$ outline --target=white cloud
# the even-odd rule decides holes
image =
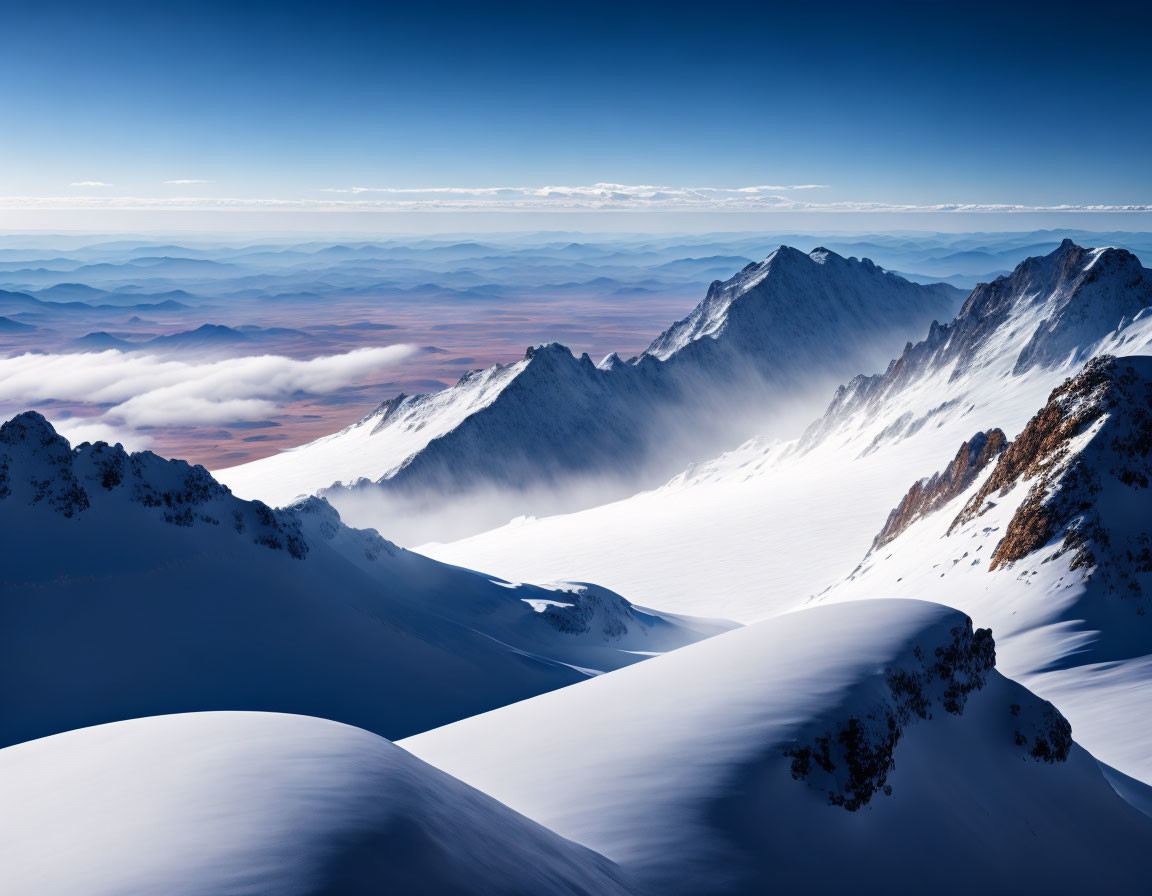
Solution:
[[[162,182],[167,185],[185,185],[208,184],[214,183],[215,181],[198,179],[173,179]]]
[[[70,186],[75,187],[110,187],[114,184],[98,181],[80,181],[71,183]]]
[[[599,183],[589,185],[525,187],[453,187],[407,188],[353,186],[317,191],[336,195],[324,198],[255,198],[209,197],[160,198],[85,196],[53,197],[0,197],[0,211],[22,210],[119,211],[179,210],[184,211],[219,210],[231,211],[380,212],[430,211],[455,212],[480,211],[569,211],[636,210],[640,211],[841,212],[931,213],[1124,212],[1146,213],[1152,211],[1151,204],[1068,204],[1040,205],[949,202],[920,204],[880,201],[834,200],[817,201],[799,197],[797,193],[828,188],[821,184],[759,185],[736,187],[688,187]]]
[[[796,190],[823,189],[828,185],[809,184],[805,185],[755,186],[735,188],[703,187],[692,188],[650,185],[628,185],[612,183],[597,183],[592,185],[570,186],[517,187],[480,187],[476,188],[452,187],[406,188],[356,186],[345,188],[325,188],[319,192],[354,194],[374,193],[409,198],[451,196],[490,200],[496,198],[518,198],[527,200],[556,199],[579,199],[609,201],[643,200],[654,201],[703,199],[707,193],[715,196]]]
[[[51,421],[55,429],[74,446],[86,442],[104,441],[110,444],[120,443],[127,451],[140,451],[151,447],[152,441],[147,435],[128,428],[88,419],[73,417]]]
[[[394,345],[302,360],[270,355],[197,362],[115,351],[81,354],[27,354],[0,360],[0,401],[31,407],[49,400],[107,406],[101,416],[64,424],[67,431],[91,440],[99,427],[113,428],[124,442],[123,428],[181,425],[215,425],[266,418],[301,393],[322,394],[364,380],[418,352],[414,346]]]

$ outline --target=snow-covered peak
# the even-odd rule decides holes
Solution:
[[[1152,275],[1130,251],[1113,248],[1084,249],[1066,238],[1050,255],[1027,258],[1009,275],[976,287],[952,325],[953,355],[961,351],[971,354],[991,338],[997,328],[1027,326],[1031,333],[1015,362],[1014,373],[1020,373],[1035,365],[1049,365],[1067,360],[1069,355],[1089,347],[1125,319],[1152,303]]]
[[[657,338],[644,355],[666,360],[696,340],[721,337],[734,323],[737,310],[752,306],[748,311],[741,310],[739,318],[746,319],[752,314],[770,314],[777,325],[786,326],[788,314],[810,315],[815,319],[826,318],[830,311],[849,311],[846,301],[843,308],[828,308],[861,291],[876,290],[878,294],[872,297],[882,307],[862,310],[884,316],[885,293],[903,286],[906,294],[920,293],[920,301],[928,303],[928,296],[939,295],[940,288],[914,285],[877,267],[869,260],[847,259],[821,246],[807,254],[795,248],[781,245],[761,262],[748,265],[728,281],[716,281],[709,288],[707,296],[688,317],[676,323]],[[825,338],[834,341],[835,331],[827,333]]]
[[[716,282],[689,317],[671,327],[646,353],[625,363],[613,354],[597,365],[556,342],[532,346],[520,361],[466,374],[455,386],[433,395],[396,397],[342,433],[220,474],[239,493],[278,503],[339,484],[329,496],[340,506],[347,488],[379,484],[389,495],[415,496],[431,504],[447,503],[473,491],[546,489],[574,478],[597,479],[596,494],[618,487],[613,497],[656,484],[686,465],[757,435],[754,421],[789,404],[810,400],[838,379],[884,363],[898,344],[939,316],[952,315],[960,292],[944,285],[922,286],[883,271],[867,260],[846,259],[823,248],[808,254],[783,245],[762,262],[750,265],[726,283]],[[494,526],[517,514],[500,512],[486,523]],[[520,506],[519,513],[542,511]]]
[[[975,288],[954,320],[944,325],[934,321],[922,341],[909,343],[883,374],[857,376],[838,390],[824,416],[810,427],[801,443],[807,448],[863,410],[878,419],[881,406],[915,384],[941,377],[943,387],[960,394],[1000,387],[1004,377],[1019,377],[1030,372],[1074,368],[1104,347],[1111,350],[1128,342],[1123,329],[1146,317],[1152,302],[1152,275],[1130,251],[1114,248],[1085,249],[1066,239],[1051,254],[1023,260],[1012,273]],[[927,401],[941,389],[925,391]]]

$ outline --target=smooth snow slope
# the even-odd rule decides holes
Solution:
[[[752,264],[726,282],[715,282],[695,312],[659,336],[648,351],[626,363],[612,355],[598,366],[557,344],[531,348],[520,361],[466,374],[456,386],[429,396],[399,396],[341,432],[272,457],[218,472],[221,479],[242,495],[278,504],[338,484],[386,481],[389,494],[458,496],[459,491],[490,487],[523,489],[575,476],[656,482],[688,463],[749,437],[770,411],[790,408],[803,396],[815,397],[832,383],[882,364],[905,339],[922,331],[934,318],[950,316],[962,295],[952,287],[915,285],[864,260],[846,259],[822,248],[807,254],[783,246],[759,264]]]
[[[551,828],[612,858],[648,892],[673,894],[872,891],[920,893],[1146,891],[1152,821],[1116,794],[1089,753],[1073,743],[1057,710],[991,668],[993,644],[957,611],[918,601],[865,601],[792,613],[724,635],[629,669],[404,740],[401,746]]]
[[[0,790],[5,796],[0,822],[0,861],[4,892],[26,896],[121,896],[178,893],[182,896],[345,896],[388,893],[471,894],[625,894],[621,873],[603,858],[556,835],[378,737],[361,730],[316,718],[258,713],[199,713],[132,720],[65,733],[0,750]]]
[[[348,529],[329,505],[314,497],[284,512],[236,499],[202,468],[144,453],[131,455],[102,443],[71,448],[42,417],[28,412],[0,426],[0,725],[4,745],[87,725],[154,714],[211,709],[273,710],[325,716],[396,738],[620,667],[732,626],[644,612],[608,590],[586,585],[546,588],[520,586],[403,551],[371,531]]]

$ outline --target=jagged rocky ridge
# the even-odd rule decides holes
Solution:
[[[1152,304],[1152,275],[1131,252],[1116,248],[1085,249],[1066,239],[1051,255],[1026,259],[1009,275],[975,288],[954,320],[943,325],[933,320],[926,338],[914,344],[909,342],[900,357],[891,361],[883,375],[859,375],[837,390],[825,414],[808,428],[799,444],[802,451],[811,448],[842,423],[861,412],[876,414],[886,401],[917,380],[933,373],[947,373],[951,384],[978,370],[1008,364],[1004,376],[1018,376],[1032,369],[1086,361],[1098,341],[1144,315]],[[918,423],[910,414],[903,424],[906,430]],[[907,433],[893,431],[891,437]]]
[[[875,537],[870,553],[891,542],[924,516],[946,507],[975,483],[992,462],[996,462],[978,490],[965,503],[947,528],[948,535],[990,511],[1020,488],[1027,489],[992,552],[988,572],[1011,564],[1050,546],[1055,548],[1046,561],[1072,551],[1070,568],[1109,579],[1108,591],[1143,598],[1146,576],[1152,572],[1152,534],[1144,508],[1152,478],[1152,358],[1099,356],[1089,361],[1082,371],[1053,390],[1045,406],[1031,418],[1018,437],[1009,443],[999,428],[979,433],[961,447],[946,470],[914,483]]]
[[[214,709],[285,711],[333,718],[394,738],[562,686],[731,628],[731,624],[664,615],[634,607],[618,594],[588,583],[548,587],[513,584],[403,550],[374,532],[346,527],[330,504],[314,496],[282,510],[238,499],[200,467],[98,443],[71,447],[42,416],[29,411],[0,426],[0,669],[0,746],[82,726],[153,714]]]
[[[808,390],[817,391],[836,379],[883,362],[893,341],[922,330],[929,320],[954,308],[961,294],[950,286],[919,286],[882,270],[868,260],[845,259],[823,248],[808,254],[783,246],[726,282],[714,282],[698,309],[657,338],[646,352],[625,362],[612,354],[598,365],[556,343],[530,348],[519,362],[467,373],[455,387],[430,395],[396,397],[347,430],[289,452],[222,472],[225,480],[244,493],[267,495],[277,502],[339,482],[344,485],[382,483],[392,492],[456,491],[490,485],[520,489],[574,475],[607,475],[632,482],[642,470],[659,482],[685,465],[753,435],[758,416]]]
[[[90,512],[94,501],[112,501],[128,505],[173,526],[190,527],[194,525],[225,526],[265,548],[284,551],[301,560],[309,549],[292,514],[271,509],[261,501],[238,501],[201,466],[178,460],[168,460],[148,451],[129,454],[119,446],[85,443],[73,449],[40,414],[27,411],[0,425],[0,499],[16,504],[45,505],[67,519]]]
[[[1152,533],[1146,508],[1152,468],[1152,357],[1118,359],[1106,356],[1092,359],[1083,371],[1054,390],[1046,404],[1002,454],[990,476],[957,516],[952,528],[979,517],[989,506],[1021,484],[1028,483],[1028,493],[1018,507],[991,557],[990,570],[1016,561],[1050,545],[1058,545],[1053,557],[1072,550],[1072,569],[1085,568],[1111,580],[1109,588],[1125,596],[1144,597],[1147,574],[1152,573]]]
[[[935,511],[968,489],[987,465],[998,457],[1008,443],[1003,431],[994,428],[986,432],[978,432],[961,446],[953,460],[945,469],[915,483],[891,513],[872,543],[872,551],[890,542],[919,518]]]

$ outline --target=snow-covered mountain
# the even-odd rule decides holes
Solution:
[[[859,561],[916,474],[937,470],[976,432],[999,426],[1008,437],[1016,435],[1061,381],[1081,369],[1076,359],[1016,371],[1022,350],[1057,311],[1093,305],[1093,295],[1117,296],[1113,317],[1101,311],[1092,326],[1083,325],[1077,359],[1104,352],[1122,356],[1152,352],[1152,316],[1122,296],[1127,284],[1141,302],[1150,275],[1122,250],[1083,250],[1065,243],[1048,257],[1024,261],[1016,275],[977,290],[954,323],[932,326],[928,338],[908,348],[884,375],[858,377],[837,392],[827,410],[795,443],[760,437],[704,463],[691,466],[657,490],[580,512],[537,519],[520,519],[498,529],[450,544],[425,546],[425,550],[440,559],[501,571],[523,581],[545,581],[568,574],[593,579],[645,603],[751,621],[786,607],[841,580]],[[1013,277],[1020,288],[996,303],[975,302],[975,296],[1003,292]],[[984,333],[954,353],[947,334]],[[1002,322],[996,328],[982,322],[982,309]],[[1023,276],[1029,269],[1053,273],[1045,279]],[[999,310],[1005,304],[1015,311],[1005,319]],[[1078,270],[1067,266],[1078,257]]]
[[[918,601],[869,601],[804,610],[756,624],[620,672],[407,739],[399,745],[557,832],[614,860],[645,893],[747,894],[771,891],[832,893],[879,886],[898,892],[1085,892],[1099,886],[1105,874],[1109,892],[1138,893],[1147,889],[1146,847],[1152,840],[1152,820],[1120,796],[1056,708],[996,671],[994,638],[957,611]],[[1134,784],[1131,791],[1146,801],[1149,788]]]
[[[628,484],[656,484],[692,459],[700,459],[755,434],[763,421],[857,372],[882,366],[896,345],[954,311],[962,293],[946,285],[922,286],[883,271],[868,260],[846,259],[822,248],[808,254],[782,246],[761,263],[750,265],[727,282],[714,282],[696,311],[658,337],[646,352],[626,362],[612,354],[598,365],[556,343],[529,349],[522,360],[466,374],[455,387],[430,395],[396,397],[345,431],[266,459],[221,471],[218,475],[240,494],[280,504],[338,483],[382,483],[389,494],[436,495],[490,488],[517,489],[554,485],[568,477],[597,477]],[[334,490],[328,495],[341,506],[346,496]]]
[[[0,750],[0,790],[5,796],[0,820],[0,856],[6,892],[28,896],[123,896],[127,894],[346,896],[393,893],[601,896],[631,893],[621,872],[604,858],[549,831],[375,735],[326,720],[279,714],[210,712],[136,719],[65,733]]]
[[[963,293],[941,284],[924,287],[881,269],[868,259],[845,258],[822,247],[807,253],[782,245],[762,262],[750,264],[726,282],[713,282],[704,300],[689,315],[663,332],[641,356],[706,368],[738,362],[753,364],[766,381],[783,384],[808,382],[816,370],[854,366],[859,370],[885,363],[891,347],[906,332],[918,333],[935,317],[947,317]]]
[[[1074,369],[1094,354],[1137,342],[1144,345],[1152,300],[1152,273],[1129,251],[1113,248],[1084,249],[1066,239],[1052,254],[1023,261],[1011,275],[976,287],[953,322],[931,327],[926,339],[908,346],[883,374],[857,377],[838,391],[826,414],[805,434],[804,444],[813,444],[846,419],[875,415],[890,397],[903,401],[909,386],[930,381],[957,402],[957,395],[992,389],[1000,377],[1012,376],[1016,385],[1030,370]],[[906,427],[884,434],[888,438],[900,437],[906,430],[927,421],[908,418]],[[946,374],[948,386],[941,384],[941,374]]]
[[[218,709],[272,710],[324,716],[395,738],[583,679],[732,627],[726,623],[693,620],[641,610],[609,590],[582,584],[544,588],[510,583],[404,551],[372,531],[349,529],[329,504],[314,497],[282,511],[236,498],[200,467],[98,443],[72,447],[39,415],[29,411],[0,426],[0,727],[0,745],[84,726],[153,714]]]
[[[1152,729],[1152,515],[1148,490],[1152,481],[1152,357],[1104,358],[1093,359],[1080,374],[1055,389],[1044,406],[997,456],[984,451],[963,488],[940,491],[938,475],[914,485],[908,496],[934,492],[938,499],[922,503],[921,513],[895,512],[863,562],[846,580],[820,597],[824,600],[906,596],[926,597],[964,610],[1004,635],[1003,665],[1007,672],[1056,702],[1083,725],[1085,743],[1113,763],[1152,774],[1147,748]]]
[[[1004,440],[1016,440],[1055,388],[1082,369],[1082,359],[1108,353],[1124,357],[1152,353],[1152,316],[1147,312],[1149,274],[1128,252],[1063,245],[1047,257],[1026,261],[1012,276],[977,289],[955,322],[931,328],[929,338],[908,348],[883,376],[858,378],[837,393],[827,412],[794,443],[754,440],[706,464],[690,468],[658,490],[578,513],[520,521],[463,541],[421,548],[439,560],[480,566],[529,582],[565,575],[594,579],[640,602],[679,612],[721,615],[749,622],[797,607],[848,578],[876,541],[875,567],[900,543],[902,529],[946,525],[957,515],[930,511],[971,493],[995,465]],[[1017,592],[1039,594],[1035,585],[1058,565],[1045,563],[1035,579],[972,566],[974,546],[994,536],[985,535],[943,559],[935,540],[901,554],[895,574],[869,578],[868,597],[903,595],[957,605],[997,631],[1005,670],[1062,707],[1099,757],[1152,781],[1152,762],[1141,745],[1152,734],[1131,720],[1152,717],[1135,682],[1147,680],[1152,648],[1131,642],[1125,667],[1108,665],[1112,658],[1050,669],[1042,680],[1043,657],[1064,658],[1085,639],[1109,641],[1108,632],[1143,631],[1134,603],[1120,604],[1122,617],[1084,616],[1066,605],[1078,588],[1063,589],[1032,612],[1022,612]],[[1000,597],[975,604],[993,580],[1007,582]],[[955,577],[962,568],[967,591],[939,590]],[[1140,564],[1142,547],[1135,543],[1119,565]],[[945,468],[941,475],[908,492],[915,479]],[[999,522],[978,521],[977,530],[1007,524],[1010,516]],[[850,592],[844,585],[827,598]]]

